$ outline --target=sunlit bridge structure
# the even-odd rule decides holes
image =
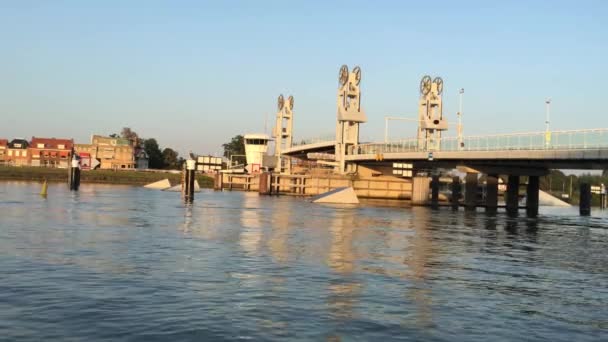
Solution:
[[[488,191],[483,206],[493,211],[498,205],[495,189],[498,185],[498,177],[503,176],[507,179],[506,207],[508,211],[518,211],[520,176],[527,176],[526,205],[529,214],[536,215],[538,208],[539,176],[547,175],[550,169],[608,169],[608,128],[600,128],[522,133],[470,136],[445,136],[448,129],[447,115],[443,111],[444,80],[440,77],[424,76],[420,83],[418,109],[418,126],[415,136],[407,136],[393,141],[371,142],[360,142],[361,125],[368,121],[361,99],[363,74],[360,67],[354,67],[351,72],[345,64],[339,69],[338,81],[336,134],[331,137],[296,140],[289,144],[283,144],[280,153],[282,159],[287,156],[296,160],[312,162],[332,169],[335,175],[358,176],[366,169],[376,174],[392,175],[396,165],[411,165],[410,181],[419,189],[412,189],[412,202],[427,202],[428,191],[437,192],[436,180],[442,171],[457,168],[467,173],[465,189],[465,204],[475,207],[475,199],[472,194],[477,186],[478,174],[485,174]],[[297,129],[290,122],[287,131],[289,140]],[[430,181],[414,181],[418,176]]]

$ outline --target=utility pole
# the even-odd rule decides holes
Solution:
[[[462,134],[462,124],[463,104],[463,100],[464,88],[459,89],[459,111],[457,117],[458,115],[458,125],[457,129],[458,141],[459,149],[463,149],[464,148],[464,144]]]

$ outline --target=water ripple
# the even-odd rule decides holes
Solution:
[[[62,184],[50,184],[47,200],[37,196],[37,183],[0,182],[0,275],[0,337],[9,340],[114,341],[283,340],[421,340],[430,341],[513,340],[598,341],[608,336],[608,220],[603,212],[595,212],[593,218],[580,218],[575,209],[554,211],[542,207],[539,219],[511,218],[504,216],[409,207],[399,204],[368,200],[365,206],[321,206],[293,197],[261,197],[254,193],[201,191],[192,205],[182,205],[178,194],[123,186],[84,185],[79,193],[69,193]]]

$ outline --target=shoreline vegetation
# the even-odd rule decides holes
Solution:
[[[89,170],[81,172],[81,183],[93,183],[141,186],[161,180],[168,178],[172,185],[180,184],[181,180],[181,173],[170,170],[140,171],[129,170]],[[69,170],[65,169],[38,167],[24,167],[0,166],[0,181],[9,180],[34,181],[42,181],[45,179],[50,182],[67,182]],[[213,178],[197,173],[196,178],[201,188],[213,188]]]

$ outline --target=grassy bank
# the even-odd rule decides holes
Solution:
[[[143,185],[168,178],[172,184],[179,184],[182,176],[178,173],[160,172],[148,172],[128,170],[113,171],[111,170],[92,170],[81,172],[81,183],[88,183],[118,184],[133,185]],[[64,169],[60,169],[39,167],[14,167],[0,166],[0,180],[13,180],[40,181],[44,179],[55,182],[67,182],[68,174],[68,170]],[[213,178],[206,176],[197,174],[197,180],[200,186],[204,188],[209,188],[213,187]]]

